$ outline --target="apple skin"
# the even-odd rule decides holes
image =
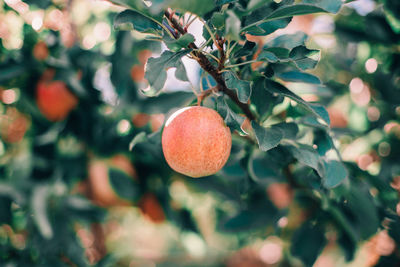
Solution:
[[[229,129],[225,124],[221,116],[215,110],[205,107],[198,106],[194,107],[189,107],[180,109],[170,116],[165,125],[162,136],[162,147],[165,158],[170,167],[179,173],[195,178],[211,175],[217,173],[225,164],[229,158],[232,142],[231,134]]]
[[[41,80],[38,84],[36,90],[36,99],[38,107],[42,114],[50,121],[61,121],[65,119],[68,115],[72,109],[76,107],[78,103],[78,99],[74,94],[70,92],[66,85],[63,81],[55,81]]]

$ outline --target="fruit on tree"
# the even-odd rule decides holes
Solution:
[[[36,59],[40,61],[41,61],[45,60],[48,56],[49,55],[49,51],[47,46],[45,42],[41,41],[37,42],[39,43],[36,43],[33,49],[33,54]]]
[[[225,124],[223,119],[215,110],[205,107],[197,106],[195,107],[188,107],[180,109],[170,116],[165,125],[162,136],[162,147],[165,158],[170,167],[178,172],[194,178],[211,175],[219,171],[225,164],[229,158],[232,143],[230,130]]]
[[[165,219],[165,215],[163,209],[158,200],[156,196],[152,193],[146,193],[140,200],[138,205],[143,215],[150,220],[155,223],[161,223],[166,220]]]
[[[114,168],[120,170],[133,179],[136,179],[136,171],[131,162],[126,156],[122,155],[116,155],[109,159],[93,159],[89,162],[88,171],[89,177],[88,181],[89,189],[89,197],[97,204],[104,207],[117,206],[125,206],[130,204],[129,201],[122,198],[116,193],[111,184],[111,181],[109,175],[109,169]]]
[[[38,107],[41,112],[48,120],[53,121],[60,121],[65,119],[71,111],[76,107],[78,103],[78,99],[74,94],[70,92],[66,85],[63,81],[58,81],[43,79],[38,82],[36,89],[36,99]]]
[[[150,127],[153,132],[157,131],[158,130],[162,127],[165,117],[165,115],[161,113],[159,114],[151,114],[151,115],[143,113],[136,113],[132,118],[132,122],[135,127],[141,128],[145,126],[150,122]]]
[[[137,82],[141,82],[143,81],[145,76],[145,72],[144,65],[133,65],[131,69],[131,77],[133,81]]]
[[[293,197],[293,193],[291,187],[286,183],[272,183],[268,186],[267,190],[267,194],[269,198],[277,208],[282,209],[287,208],[290,204],[292,201]]]
[[[0,116],[0,132],[2,140],[8,143],[16,143],[22,140],[26,132],[29,127],[29,122],[28,118],[17,110],[17,108],[9,107],[4,115]]]

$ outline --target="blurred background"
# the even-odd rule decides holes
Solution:
[[[293,232],[305,221],[306,213],[297,200],[299,196],[288,184],[276,178],[267,179],[268,186],[261,196],[252,196],[254,204],[265,198],[265,214],[243,214],[240,220],[230,220],[241,207],[249,181],[247,173],[237,165],[243,151],[243,142],[235,138],[231,157],[226,167],[217,175],[198,180],[186,178],[172,171],[165,162],[160,149],[160,129],[170,111],[195,102],[195,91],[208,84],[200,82],[202,73],[196,62],[184,59],[190,82],[182,82],[174,79],[174,70],[169,70],[165,92],[156,98],[150,98],[151,92],[144,77],[145,65],[149,57],[159,55],[165,48],[161,43],[145,40],[140,33],[132,31],[115,31],[112,18],[123,9],[106,1],[82,0],[5,0],[0,3],[0,266],[226,266],[231,267],[302,266],[301,262],[289,253]],[[397,192],[400,188],[400,4],[395,1],[357,0],[344,5],[337,15],[320,14],[295,17],[287,27],[265,37],[245,36],[260,46],[279,35],[308,33],[308,47],[321,49],[321,61],[313,72],[324,84],[286,82],[286,86],[307,101],[319,102],[327,107],[336,144],[350,173],[374,184],[369,189],[372,196],[382,193],[383,201],[397,201]],[[367,240],[359,243],[353,259],[343,251],[346,241],[339,247],[334,232],[326,231],[328,243],[313,266],[320,267],[354,266],[397,266],[399,257],[396,241],[384,228]],[[275,113],[285,111],[289,117],[296,114],[294,101],[285,99]],[[195,21],[189,28],[199,44],[203,42],[201,22]],[[366,208],[359,206],[359,218],[366,226],[375,223]],[[255,180],[254,167],[249,180]],[[136,143],[146,138],[146,142]]]

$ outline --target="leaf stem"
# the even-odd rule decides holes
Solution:
[[[236,64],[225,66],[225,68],[231,68],[243,65],[250,64],[258,62],[261,62],[258,60],[252,60],[250,61],[244,62]]]

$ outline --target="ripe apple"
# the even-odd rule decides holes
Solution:
[[[109,159],[92,159],[89,164],[88,168],[89,178],[88,182],[89,184],[89,196],[94,202],[100,206],[106,207],[115,206],[126,206],[131,203],[127,200],[123,199],[116,193],[111,184],[109,173],[109,168],[115,168],[122,171],[126,174],[133,179],[136,179],[136,172],[130,160],[126,156],[122,155],[117,155]]]
[[[36,98],[37,104],[39,109],[46,118],[51,121],[59,121],[63,120],[67,117],[71,110],[75,108],[78,103],[78,99],[74,94],[70,92],[66,85],[63,81],[51,81],[46,79],[42,79],[37,85],[36,92]]]
[[[36,43],[33,49],[33,54],[36,59],[40,61],[41,61],[45,60],[48,56],[49,55],[49,51],[47,46],[45,42],[41,41],[37,42],[39,43]]]
[[[140,82],[144,81],[145,73],[144,65],[133,65],[131,69],[131,76],[132,80],[136,82]]]
[[[230,130],[225,124],[221,116],[215,110],[205,107],[197,106],[195,107],[188,107],[180,109],[170,116],[165,125],[162,136],[162,147],[165,158],[170,167],[178,172],[194,178],[211,175],[219,171],[225,164],[229,158],[232,143]]]
[[[152,193],[147,193],[145,194],[144,194],[140,201],[138,205],[143,215],[155,223],[161,223],[166,220],[165,219],[165,215],[163,209],[158,200],[156,196]]]
[[[141,128],[145,126],[150,122],[150,127],[153,132],[154,132],[161,128],[163,124],[165,117],[165,115],[161,113],[159,114],[151,114],[151,115],[143,113],[137,113],[132,117],[132,121],[133,125],[139,128]]]
[[[22,140],[26,132],[29,127],[29,122],[27,117],[21,113],[15,108],[12,107],[7,109],[6,114],[0,116],[0,132],[2,140],[8,143],[17,143]]]

